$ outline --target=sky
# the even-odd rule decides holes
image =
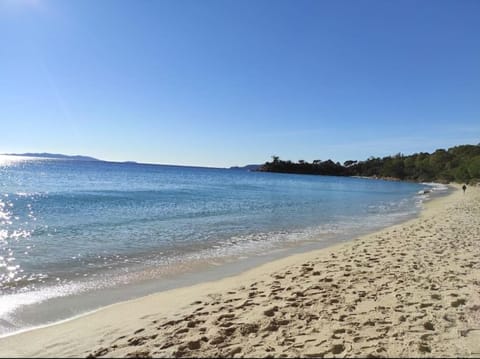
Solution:
[[[359,160],[401,153],[430,152],[455,145],[480,144],[480,1],[442,0],[408,1],[372,0],[290,0],[184,1],[0,0],[0,153],[45,152],[88,155],[107,160],[222,167],[266,162],[275,154],[286,160]]]

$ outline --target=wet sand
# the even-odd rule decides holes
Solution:
[[[437,357],[480,356],[480,188],[468,188],[465,196],[457,185],[456,190],[448,196],[427,202],[419,218],[329,248],[296,255],[268,263],[238,275],[220,280],[172,290],[113,305],[70,321],[0,339],[0,357],[22,356],[169,357],[297,357],[350,357],[354,356],[407,357]]]

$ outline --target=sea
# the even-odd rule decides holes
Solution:
[[[80,160],[48,159],[1,155],[0,160],[0,335],[4,336],[78,316],[110,304],[160,291],[236,274],[265,262],[291,254],[336,244],[414,217],[418,214],[424,202],[433,196],[448,193],[447,186],[357,178],[269,173],[242,170]]]

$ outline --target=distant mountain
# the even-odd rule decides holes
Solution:
[[[101,161],[101,160],[91,157],[88,156],[74,155],[54,154],[50,153],[23,153],[21,154],[10,153],[4,155],[14,156],[35,157],[41,158],[56,159],[66,159],[70,160],[89,161]]]
[[[230,169],[235,170],[253,171],[255,171],[263,165],[255,164],[248,164],[250,165],[242,166],[243,167],[236,166],[230,167]]]

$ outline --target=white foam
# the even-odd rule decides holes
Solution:
[[[439,183],[431,182],[424,182],[420,184],[431,187],[431,190],[434,191],[446,191],[450,188],[447,185]]]

